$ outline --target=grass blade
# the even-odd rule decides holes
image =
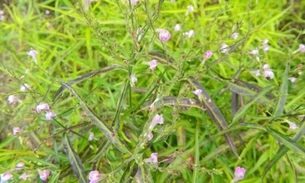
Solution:
[[[84,169],[83,164],[81,161],[80,157],[78,155],[74,150],[69,139],[69,138],[65,132],[63,135],[63,142],[66,155],[67,153],[68,159],[69,161],[74,173],[77,177],[79,181],[79,182],[84,183],[88,182],[87,181]]]
[[[285,105],[287,99],[288,89],[288,76],[290,68],[290,66],[287,62],[286,67],[282,80],[282,83],[280,87],[280,97],[277,104],[276,109],[274,113],[274,116],[275,118],[279,116],[283,113]]]
[[[68,84],[64,83],[61,84],[72,93],[76,98],[80,104],[83,110],[86,114],[91,120],[103,133],[108,140],[119,150],[124,153],[130,153],[128,149],[125,146],[119,139],[117,135],[112,132],[105,124],[102,120],[97,117],[86,104],[72,88]]]
[[[272,85],[265,87],[261,92],[256,94],[253,99],[241,108],[238,110],[233,119],[232,124],[233,124],[237,121],[242,117],[245,116],[248,111],[253,104],[260,99],[271,90],[275,87],[274,86],[270,86]]]
[[[213,121],[216,125],[221,131],[226,129],[228,128],[228,124],[221,112],[214,102],[213,102],[211,98],[204,88],[203,87],[197,80],[191,78],[189,81],[196,89],[200,89],[202,91],[200,95],[199,99],[202,103],[204,107],[205,107],[207,112]],[[227,132],[225,135],[224,135],[231,149],[237,158],[238,157],[239,157],[235,146],[231,137]]]

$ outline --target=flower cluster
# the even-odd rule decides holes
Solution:
[[[50,108],[48,104],[46,103],[41,102],[40,104],[36,106],[36,109],[37,113],[41,113],[42,111],[46,111],[46,112],[45,116],[46,120],[52,120],[55,116],[56,118],[56,113],[52,111],[50,111]]]

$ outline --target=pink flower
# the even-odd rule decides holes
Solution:
[[[238,38],[239,33],[235,32],[230,36],[235,40]]]
[[[98,183],[102,177],[104,175],[101,174],[96,170],[92,171],[89,173],[89,178],[90,182],[88,183]]]
[[[300,44],[298,49],[293,52],[294,54],[298,52],[305,52],[305,45],[304,44]]]
[[[50,171],[48,170],[42,170],[42,171],[38,169],[39,176],[41,180],[46,181],[48,178],[50,174]]]
[[[164,119],[162,115],[160,115],[156,114],[156,115],[152,120],[151,125],[150,123],[149,129],[151,130],[158,124],[163,124],[164,123]]]
[[[158,153],[152,153],[150,157],[150,158],[145,159],[145,162],[152,163],[158,163]]]
[[[22,162],[20,162],[16,164],[16,168],[14,168],[18,171],[24,168],[25,164]]]
[[[89,4],[92,2],[96,2],[99,0],[84,0],[84,7],[85,11],[88,11],[89,7]]]
[[[5,14],[3,10],[0,10],[0,21],[4,21],[5,16],[3,15]]]
[[[212,57],[213,53],[213,52],[209,50],[205,52],[204,55],[203,61],[205,61]]]
[[[139,3],[137,2],[140,0],[130,0],[131,5],[135,5]],[[130,1],[128,0],[127,0],[128,2]]]
[[[94,138],[94,133],[93,132],[89,132],[89,134],[88,141],[92,141]]]
[[[135,87],[135,83],[138,81],[135,75],[136,74],[131,74],[130,77],[131,86],[134,87]]]
[[[153,71],[156,69],[158,61],[155,59],[154,59],[146,64],[150,65],[149,66],[152,72]]]
[[[7,171],[2,174],[0,174],[0,179],[1,183],[4,182],[5,183],[9,180],[13,180],[13,175],[12,175],[10,170],[8,171]]]
[[[264,73],[264,77],[266,78],[273,79],[274,78],[274,74],[272,70],[270,68],[269,64],[264,64],[263,69]]]
[[[270,46],[268,44],[268,39],[264,39],[262,42],[262,47],[261,47],[265,53],[266,52],[269,50]]]
[[[26,173],[23,173],[19,178],[19,179],[26,180],[33,175],[29,174],[31,175],[27,175]]]
[[[183,36],[187,37],[185,38],[190,38],[194,36],[195,33],[194,30],[190,30],[190,31],[183,33]]]
[[[50,108],[48,104],[46,103],[41,102],[38,106],[37,104],[36,110],[38,114],[39,113],[44,110],[45,111],[49,111]]]
[[[202,90],[201,89],[197,89],[192,92],[199,98],[202,92]]]
[[[16,136],[20,133],[21,129],[18,127],[14,127],[13,130],[13,135]]]
[[[227,44],[223,43],[222,42],[220,49],[222,53],[228,53],[229,51],[229,46]]]
[[[290,77],[287,79],[289,79],[291,83],[295,83],[296,82],[296,78],[294,77]]]
[[[157,30],[159,33],[159,40],[162,42],[167,42],[171,37],[171,35],[169,31],[165,29],[157,29]]]
[[[27,52],[28,55],[32,57],[35,62],[36,64],[37,62],[37,57],[36,59],[38,52],[37,51],[32,48],[31,47],[30,51]]]
[[[175,3],[175,0],[171,0],[172,3]]]
[[[24,84],[20,86],[20,91],[22,92],[26,92],[26,91],[31,89],[31,86],[26,83],[24,83]]]
[[[254,55],[258,55],[259,53],[258,49],[257,48],[248,53]]]
[[[260,76],[260,70],[258,69],[250,71],[256,76]]]
[[[14,95],[10,95],[7,100],[8,100],[8,103],[11,104],[19,102],[21,102],[21,101],[18,97]]]
[[[234,174],[235,177],[234,178],[231,182],[235,183],[236,182],[240,180],[244,179],[245,173],[246,173],[246,169],[241,167],[236,167]]]
[[[180,24],[176,24],[174,27],[174,31],[180,31],[181,29],[181,25]]]
[[[146,136],[149,141],[153,138],[153,134],[151,133],[147,134]]]
[[[45,115],[46,120],[52,120],[55,116],[56,118],[56,114],[54,112],[50,111],[48,111]]]
[[[286,122],[289,124],[289,130],[292,131],[298,129],[298,126],[294,123],[287,120]]]
[[[187,6],[187,13],[190,13],[194,11],[194,7],[192,5],[188,5],[190,6]]]

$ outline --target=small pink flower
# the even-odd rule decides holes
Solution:
[[[148,135],[146,136],[149,141],[153,138],[153,134],[152,133],[148,133],[150,134],[146,134]]]
[[[175,3],[175,0],[171,0],[172,3]]]
[[[263,69],[264,73],[264,77],[266,78],[273,79],[274,78],[274,74],[272,70],[270,68],[269,64],[264,64]]]
[[[201,89],[197,89],[192,92],[199,98],[202,92],[202,90]]]
[[[54,112],[50,111],[48,111],[45,115],[46,120],[52,120],[55,116],[56,118],[56,114]]]
[[[149,66],[152,72],[153,71],[156,69],[158,61],[155,59],[154,59],[146,64],[150,65]]]
[[[230,36],[235,40],[238,38],[239,33],[235,32]]]
[[[4,17],[5,12],[2,10],[0,10],[0,21],[4,21],[5,15]]]
[[[231,182],[235,183],[236,182],[240,180],[244,179],[245,173],[246,173],[246,169],[242,167],[236,167],[234,174],[235,177],[234,178]]]
[[[84,7],[85,11],[88,11],[89,10],[89,6],[91,2],[96,2],[99,0],[84,0]]]
[[[213,53],[213,52],[209,50],[205,52],[204,55],[203,61],[205,61],[212,57]]]
[[[135,83],[138,81],[135,75],[136,74],[131,74],[130,77],[130,82],[132,87],[135,87]]]
[[[267,45],[269,41],[268,39],[264,39],[262,42],[263,45]]]
[[[38,114],[39,113],[44,110],[45,111],[49,111],[50,109],[49,105],[46,103],[41,102],[38,106],[37,104],[36,110]]]
[[[21,102],[21,101],[18,97],[14,95],[10,95],[7,100],[8,100],[8,103],[11,104],[19,102]]]
[[[26,83],[24,83],[24,84],[20,86],[20,91],[22,92],[26,92],[26,91],[31,89],[31,86]]]
[[[150,157],[150,158],[145,159],[145,162],[152,163],[158,163],[158,153],[152,153]]]
[[[188,5],[190,6],[187,6],[187,13],[190,13],[194,11],[194,7],[192,5]]]
[[[151,130],[158,124],[163,124],[164,123],[164,119],[162,115],[160,115],[156,114],[156,115],[152,120],[151,125],[150,123],[149,129]]]
[[[46,181],[48,178],[50,174],[50,171],[48,170],[42,170],[42,171],[38,169],[39,176],[41,180]]]
[[[264,52],[267,52],[270,48],[270,46],[268,45],[263,45],[262,48]]]
[[[1,183],[3,183],[1,182],[5,183],[9,180],[13,180],[13,175],[12,175],[10,170],[8,171],[7,171],[2,174],[0,174],[0,179]]]
[[[16,168],[14,168],[18,171],[23,169],[25,165],[23,162],[20,162],[16,164]]]
[[[293,52],[294,54],[298,52],[305,52],[305,45],[304,44],[300,44],[298,49]]]
[[[176,24],[174,27],[174,31],[180,31],[181,29],[181,25],[180,24]]]
[[[137,5],[139,1],[140,0],[130,0],[131,5]],[[130,1],[128,0],[127,0],[128,2]]]
[[[36,64],[37,62],[37,57],[36,59],[38,52],[37,51],[32,48],[31,47],[30,51],[27,52],[28,55],[32,57],[35,62]]]
[[[289,79],[291,83],[295,83],[296,82],[296,78],[294,77],[290,77],[287,79]]]
[[[92,171],[89,173],[89,178],[90,182],[88,183],[98,183],[102,177],[104,175],[101,174],[96,170]]]
[[[88,141],[92,141],[94,138],[94,133],[93,132],[89,132],[89,134]]]
[[[260,70],[258,69],[250,71],[256,76],[260,76]]]
[[[257,48],[255,49],[250,52],[249,53],[249,54],[254,55],[258,55],[259,53],[258,49]]]
[[[185,38],[190,38],[194,36],[195,34],[194,30],[190,30],[190,31],[183,33],[183,36],[187,37]]]
[[[21,132],[21,129],[18,127],[14,127],[13,130],[13,135],[16,136]]]
[[[29,174],[31,175],[29,175],[25,173],[23,173],[20,177],[19,175],[19,179],[24,180],[26,180],[30,177],[34,175]]]
[[[286,122],[289,124],[289,130],[292,131],[298,129],[298,126],[294,123],[287,120]]]
[[[159,40],[162,42],[167,42],[171,37],[171,35],[169,31],[165,29],[157,29],[157,30],[159,33]]]
[[[229,46],[227,44],[223,43],[222,42],[220,49],[222,53],[228,53],[229,51]]]

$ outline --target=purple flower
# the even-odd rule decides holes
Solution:
[[[1,182],[5,183],[9,180],[13,180],[13,175],[12,175],[10,170],[7,171],[2,174],[0,174],[0,179],[1,183],[3,183]]]
[[[185,38],[190,38],[194,36],[195,34],[194,30],[190,30],[187,32],[183,33],[183,36],[187,37]]]
[[[48,178],[50,174],[50,171],[48,170],[40,170],[38,169],[39,176],[41,180],[46,181]]]
[[[36,64],[37,62],[37,57],[36,59],[38,52],[37,51],[32,48],[31,47],[30,51],[27,52],[28,55],[32,57],[35,62]]]
[[[38,106],[37,104],[36,110],[38,114],[39,113],[44,110],[45,111],[49,111],[50,108],[48,104],[46,103],[41,102]]]
[[[266,78],[273,79],[274,78],[274,74],[272,70],[270,68],[269,64],[264,64],[263,69],[264,73],[264,77]]]
[[[201,89],[197,89],[192,92],[199,98],[202,92],[202,90]]]
[[[286,122],[289,124],[289,130],[292,131],[298,129],[298,126],[294,123],[287,120]]]
[[[205,61],[212,57],[213,53],[213,52],[209,50],[205,52],[204,55],[203,61]]]
[[[84,0],[84,7],[85,11],[88,11],[89,7],[89,4],[92,2],[96,2],[99,0]]]
[[[90,182],[88,183],[98,183],[102,177],[104,175],[101,174],[96,170],[92,171],[89,173],[89,178]]]
[[[300,44],[298,49],[293,52],[294,54],[298,52],[305,52],[305,45],[304,44]]]
[[[16,164],[16,168],[14,168],[18,171],[24,168],[25,164],[22,162],[20,162]]]
[[[8,100],[8,103],[11,104],[19,102],[21,102],[21,101],[18,97],[14,95],[10,95],[7,100]]]
[[[222,53],[228,53],[229,51],[229,46],[227,44],[223,43],[222,42],[220,49]]]
[[[150,157],[150,158],[145,159],[145,162],[152,163],[158,163],[158,153],[152,153]]]
[[[146,136],[149,141],[153,138],[153,134],[151,133],[147,134]]]
[[[20,177],[19,175],[19,179],[26,180],[33,175],[29,174],[31,175],[29,175],[25,173],[23,173]]]
[[[26,91],[31,89],[31,86],[26,83],[24,83],[24,84],[20,86],[20,91],[22,92],[26,92]]]
[[[158,61],[155,59],[154,59],[146,64],[150,65],[149,66],[152,72],[153,71],[156,69]]]
[[[18,127],[14,127],[13,130],[13,135],[16,136],[21,132],[21,129]]]
[[[149,129],[151,130],[158,124],[163,124],[164,123],[164,119],[162,115],[160,115],[156,114],[156,115],[152,120],[151,125],[150,123]]]
[[[187,14],[193,12],[194,11],[194,7],[192,5],[188,5],[190,6],[187,6]]]
[[[175,3],[175,0],[171,0],[172,3]]]
[[[180,24],[176,24],[174,27],[174,31],[180,31],[181,29],[181,25]]]
[[[244,179],[245,173],[246,173],[246,169],[242,167],[238,167],[240,166],[236,167],[234,174],[235,177],[234,178],[231,182],[234,183],[240,180]]]
[[[230,36],[235,40],[238,38],[239,33],[235,32]]]
[[[254,55],[258,55],[259,53],[258,49],[257,48],[248,53]]]
[[[159,33],[159,40],[162,42],[167,42],[171,37],[171,35],[169,31],[165,29],[157,29],[157,30]]]
[[[131,5],[135,5],[139,3],[137,2],[140,0],[130,0]],[[128,0],[127,0],[128,2],[130,1]]]
[[[45,115],[46,120],[52,120],[55,116],[56,118],[56,114],[54,112],[50,111],[48,111]]]
[[[290,77],[287,79],[289,79],[291,83],[295,83],[296,82],[296,78],[294,77]]]
[[[135,87],[135,83],[138,81],[135,75],[136,74],[131,74],[130,77],[131,86],[134,87]]]

